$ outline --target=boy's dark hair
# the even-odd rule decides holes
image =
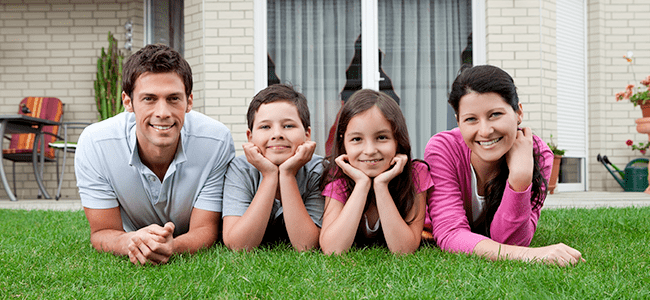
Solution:
[[[135,83],[138,77],[147,72],[156,73],[164,73],[173,72],[179,75],[183,81],[185,89],[186,96],[189,96],[192,92],[193,83],[192,78],[192,71],[190,66],[184,58],[176,51],[166,45],[158,44],[151,44],[144,47],[129,57],[124,65],[122,84],[123,90],[131,99],[133,96],[133,91],[135,87]]]
[[[258,92],[253,98],[248,108],[247,117],[248,129],[252,131],[255,116],[261,105],[264,104],[280,101],[286,101],[295,105],[302,123],[305,130],[310,127],[310,114],[306,98],[302,93],[296,91],[292,86],[284,84],[274,84]]]

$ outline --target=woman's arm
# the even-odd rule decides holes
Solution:
[[[485,239],[477,244],[472,253],[483,256],[491,260],[503,259],[529,261],[538,261],[562,266],[573,265],[580,261],[585,261],[582,257],[580,252],[562,243],[538,248],[533,248],[509,245],[499,243],[489,239]]]
[[[534,208],[531,202],[532,192],[532,183],[528,182],[525,190],[521,191],[517,191],[509,179],[504,191],[501,203],[494,216],[490,229],[491,238],[497,242],[511,245],[528,246],[532,239],[536,230],[538,220],[540,216],[541,206]],[[549,148],[537,136],[531,136],[531,146],[540,152],[541,156],[538,161],[543,178],[548,182],[552,166],[553,155]],[[518,133],[521,135],[531,134],[529,128],[525,128]],[[543,202],[546,194],[537,196],[539,201]],[[531,160],[533,151],[534,150],[530,150]]]

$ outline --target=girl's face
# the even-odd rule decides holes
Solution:
[[[523,118],[523,113],[521,105],[519,103],[519,111],[515,112],[513,108],[497,93],[487,93],[481,94],[473,92],[461,97],[458,109],[458,125],[464,140],[464,141],[471,150],[471,158],[473,163],[477,159],[481,162],[490,163],[499,161],[511,148],[515,141],[517,135],[518,125]]]
[[[344,136],[344,147],[351,165],[365,173],[368,177],[373,178],[385,171],[390,167],[391,161],[396,154],[397,142],[394,136],[392,126],[377,106],[373,107],[351,118],[346,129]]]

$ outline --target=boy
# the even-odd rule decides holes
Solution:
[[[313,154],[316,143],[310,140],[311,131],[308,106],[305,96],[286,85],[272,85],[261,91],[254,97],[249,107],[247,115],[248,126],[247,133],[248,143],[243,145],[245,155],[234,158],[228,168],[224,186],[223,213],[223,241],[228,248],[236,250],[244,249],[250,250],[264,243],[287,238],[295,249],[301,251],[317,248],[324,202],[320,194],[319,183],[322,170],[322,157]]]

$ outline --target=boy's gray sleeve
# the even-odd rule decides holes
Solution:
[[[323,169],[321,164],[322,158],[312,159],[312,163],[316,163],[311,168],[307,170],[307,181],[304,183],[307,185],[307,189],[303,197],[306,210],[315,224],[320,228],[322,225],[322,216],[324,209],[324,198],[321,194],[320,183],[321,174]]]
[[[255,184],[255,179],[249,168],[246,168],[247,161],[243,155],[232,160],[226,172],[223,193],[223,207],[222,216],[242,216],[250,205],[255,194],[255,188],[258,184]],[[258,171],[253,168],[256,173]]]

